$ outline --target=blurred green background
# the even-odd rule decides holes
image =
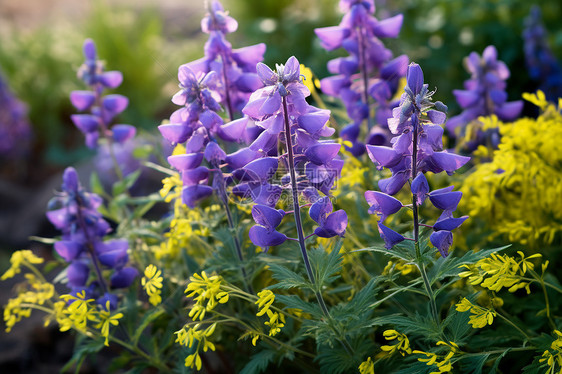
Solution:
[[[82,136],[70,122],[69,117],[74,111],[67,97],[71,90],[84,88],[75,74],[83,60],[81,46],[86,37],[93,37],[98,47],[99,56],[106,61],[108,69],[122,70],[125,82],[115,91],[130,98],[130,105],[119,120],[152,132],[175,109],[169,100],[177,88],[176,72],[179,65],[202,56],[206,35],[200,32],[200,20],[204,13],[204,0],[124,0],[79,2],[60,0],[38,9],[32,3],[42,4],[41,0],[20,1],[4,0],[0,3],[0,67],[15,94],[28,105],[30,118],[35,132],[33,151],[28,160],[43,173],[74,163],[91,155],[84,146]],[[462,59],[472,51],[480,53],[487,45],[494,44],[499,52],[499,58],[507,63],[513,73],[508,83],[509,99],[519,99],[522,92],[535,90],[536,84],[530,81],[524,61],[522,37],[523,22],[532,4],[537,4],[543,9],[543,21],[549,33],[549,43],[558,60],[562,60],[561,2],[557,0],[530,1],[516,0],[489,1],[481,0],[377,0],[377,17],[384,18],[403,12],[404,24],[399,38],[384,41],[396,54],[406,53],[423,67],[427,82],[438,89],[436,97],[450,106],[453,115],[458,108],[450,91],[461,86],[468,76],[462,64]],[[345,54],[341,51],[325,52],[314,37],[314,28],[336,25],[341,19],[337,0],[224,0],[224,6],[239,23],[239,30],[228,37],[235,48],[262,42],[267,44],[266,63],[284,62],[292,54],[311,68],[321,78],[327,76],[326,63],[329,59]]]

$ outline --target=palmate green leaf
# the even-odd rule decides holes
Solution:
[[[374,246],[356,250],[351,252],[360,252],[367,251],[376,252],[384,254],[393,258],[397,258],[403,260],[408,263],[416,262],[416,254],[414,244],[412,241],[405,241],[395,245],[390,251],[383,246]]]
[[[314,249],[309,252],[312,270],[316,278],[316,282],[317,290],[321,290],[325,286],[336,280],[339,276],[335,274],[341,271],[341,266],[342,256],[339,254],[342,242],[340,239],[329,254],[322,247]]]
[[[122,194],[132,187],[139,177],[142,171],[141,169],[140,169],[124,177],[123,181],[118,181],[113,185],[112,189],[112,193],[114,197],[115,197]]]
[[[162,309],[158,307],[153,309],[149,312],[145,314],[145,315],[136,328],[135,334],[132,338],[132,342],[134,346],[136,346],[145,329],[155,320],[166,312]]]
[[[283,289],[300,288],[298,289],[306,288],[314,291],[314,286],[307,280],[302,276],[296,273],[284,266],[280,264],[270,264],[269,266],[272,273],[273,278],[279,282],[269,287],[275,289]]]
[[[396,314],[378,317],[371,320],[371,326],[385,326],[387,325],[407,335],[413,334],[411,335],[421,336],[428,340],[433,342],[441,340],[442,331],[439,326],[436,325],[432,317],[426,317],[416,314],[410,316],[405,316],[398,314]]]
[[[486,353],[481,354],[473,355],[466,357],[461,357],[457,362],[453,364],[455,369],[458,370],[460,369],[460,372],[468,374],[482,374],[484,365],[488,361],[490,354]]]
[[[95,339],[88,338],[82,335],[78,335],[76,342],[77,347],[74,350],[73,354],[71,358],[64,366],[61,370],[61,372],[65,372],[70,370],[75,365],[75,373],[79,373],[82,365],[84,361],[89,355],[94,354],[100,351],[104,346],[104,339],[102,338],[93,340]]]
[[[451,340],[460,345],[463,345],[466,337],[475,330],[469,325],[469,321],[470,313],[464,312],[460,312],[456,311],[454,304],[449,310],[449,314],[443,322],[443,327],[447,329]]]
[[[260,373],[266,370],[269,365],[273,360],[276,354],[276,352],[269,350],[263,350],[251,356],[251,358],[240,372],[240,374],[255,374]]]
[[[320,308],[316,302],[309,302],[302,300],[299,296],[295,295],[275,295],[276,302],[278,301],[283,304],[288,308],[299,309],[303,312],[312,315],[315,319],[319,319],[323,317],[323,314]]]
[[[488,373],[489,374],[495,374],[498,372],[498,368],[502,358],[506,356],[511,350],[511,348],[507,348],[506,350],[495,359],[494,364]]]

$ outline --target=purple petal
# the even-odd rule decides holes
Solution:
[[[292,57],[289,57],[284,66],[283,76],[284,81],[289,82],[299,81],[300,71],[300,66],[299,62],[296,58],[295,56],[290,56]]]
[[[186,141],[191,134],[192,130],[188,126],[181,124],[165,124],[158,126],[158,128],[163,137],[167,140],[173,144],[182,143]]]
[[[107,311],[107,304],[109,301],[109,310],[113,310],[117,309],[118,301],[118,299],[116,295],[112,294],[113,293],[106,292],[104,295],[96,300],[96,303],[103,308],[103,309]]]
[[[267,153],[271,150],[277,147],[278,135],[271,133],[267,131],[263,131],[252,143],[249,148],[254,151],[262,153]]]
[[[387,80],[396,79],[394,78],[406,76],[409,62],[409,59],[407,55],[401,55],[388,62],[380,71],[380,75],[382,79]]]
[[[331,26],[333,27],[318,28],[314,30],[316,35],[320,39],[322,47],[327,50],[330,51],[341,47],[343,41],[349,34],[349,29],[338,26]]]
[[[322,79],[320,83],[322,91],[326,94],[332,96],[338,97],[343,87],[349,84],[349,80],[347,77],[338,75],[339,76],[335,76],[329,77]]]
[[[254,205],[252,209],[252,216],[257,224],[263,226],[269,230],[267,231],[271,231],[277,227],[281,222],[285,214],[280,211],[265,205]]]
[[[206,110],[198,116],[200,121],[206,129],[210,129],[214,128],[223,124],[222,118],[215,112],[211,110]]]
[[[442,152],[435,152],[431,157],[432,161],[441,169],[448,172],[452,172],[460,168],[470,160],[470,157],[463,156],[450,153],[444,151]]]
[[[263,87],[263,83],[257,74],[251,73],[243,73],[235,82],[235,84],[238,89],[243,92],[247,92],[251,93]]]
[[[81,244],[73,241],[67,241],[63,240],[55,243],[54,247],[56,251],[65,261],[70,262],[78,257],[81,252],[83,248]]]
[[[425,176],[422,172],[419,172],[417,176],[413,180],[411,186],[411,192],[416,196],[417,204],[420,205],[425,201],[427,193],[429,192],[429,186],[427,180]]]
[[[53,210],[45,212],[48,219],[56,228],[60,230],[64,229],[67,225],[70,217],[69,210],[66,208],[63,208],[59,209]]]
[[[327,216],[332,212],[333,208],[331,201],[328,197],[324,197],[320,199],[313,203],[309,210],[309,214],[312,219],[321,226],[322,226]]]
[[[255,203],[261,205],[266,205],[272,207],[274,207],[279,199],[283,190],[280,186],[267,183],[263,184],[260,184],[252,189],[251,193]]]
[[[195,207],[197,202],[213,194],[213,188],[209,186],[205,185],[194,185],[192,186],[188,186],[183,188],[182,193],[182,200],[188,207],[193,208]]]
[[[252,72],[256,72],[255,67],[257,63],[263,60],[263,57],[266,50],[266,46],[263,42],[258,44],[249,46],[233,50],[232,53],[234,58],[240,63],[244,65],[252,66],[253,69]]]
[[[96,116],[88,114],[75,114],[70,116],[72,120],[78,129],[84,133],[89,133],[97,131],[99,126],[99,118]]]
[[[408,177],[405,172],[401,172],[396,174],[389,178],[379,180],[378,185],[380,190],[385,193],[391,195],[395,195],[404,185],[408,181]]]
[[[200,165],[204,157],[202,153],[191,153],[187,154],[174,155],[170,156],[167,159],[171,166],[175,168],[180,171],[189,170],[196,168]]]
[[[89,91],[72,91],[70,95],[70,99],[72,104],[77,110],[82,111],[89,109],[93,105],[95,101],[95,96],[93,92]]]
[[[367,152],[371,161],[379,167],[386,167],[390,168],[395,166],[402,160],[403,156],[402,154],[396,152],[393,148],[382,146],[366,145]]]
[[[231,154],[227,155],[226,161],[232,169],[238,169],[244,167],[245,165],[259,157],[260,157],[260,153],[254,151],[248,148],[243,148]]]
[[[249,231],[249,237],[253,244],[259,247],[265,247],[276,246],[281,244],[287,240],[287,236],[277,231],[269,231],[265,228],[261,226],[256,225],[251,227]]]
[[[443,230],[450,231],[457,228],[467,219],[468,219],[468,216],[462,216],[464,217],[457,218],[451,217],[438,220],[433,226],[434,230],[439,231]]]
[[[136,129],[135,127],[131,125],[121,124],[116,124],[118,125],[114,125],[111,129],[113,138],[117,143],[121,143],[121,144],[134,137],[136,133]]]
[[[257,125],[267,130],[267,132],[271,133],[276,135],[283,131],[284,125],[284,119],[283,115],[275,115],[257,123]]]
[[[395,245],[401,242],[406,239],[403,236],[396,232],[383,225],[382,223],[378,223],[378,230],[381,237],[384,240],[385,244],[385,248],[389,250]]]
[[[403,20],[403,15],[401,14],[396,15],[396,16],[379,21],[377,23],[373,31],[376,36],[380,38],[396,38],[400,32],[402,26]]]
[[[183,171],[181,175],[182,175],[182,183],[186,186],[196,185],[203,181],[207,179],[209,174],[209,169],[204,166],[200,166],[194,169]]]
[[[245,116],[245,117],[223,124],[220,128],[220,132],[222,137],[227,136],[225,140],[242,142],[243,138],[249,118]]]
[[[314,233],[319,237],[328,238],[336,236],[343,236],[345,233],[348,221],[347,213],[343,210],[338,210],[328,215],[323,225],[315,229]]]
[[[312,162],[318,165],[323,165],[327,163],[336,157],[342,145],[335,143],[318,143],[308,148],[305,152],[305,156]]]
[[[101,264],[111,268],[114,268],[122,266],[128,261],[127,248],[128,250],[128,241],[123,239],[117,239],[108,241],[96,243],[95,249],[98,254],[98,258]]]
[[[414,63],[410,63],[408,67],[407,78],[407,84],[411,91],[416,95],[421,92],[423,86],[424,80],[423,72],[421,68],[418,64]]]
[[[444,123],[446,119],[446,114],[440,111],[434,110],[428,110],[427,113],[429,119],[432,123],[436,125],[440,125]]]
[[[96,48],[95,44],[93,40],[89,38],[88,38],[84,41],[83,46],[83,52],[86,59],[91,60],[96,60],[97,57]]]
[[[207,145],[205,149],[204,156],[207,161],[214,165],[219,163],[225,160],[226,158],[226,154],[216,142],[212,141],[207,144]]]
[[[366,191],[364,195],[366,200],[370,207],[368,211],[370,215],[373,214],[378,213],[381,217],[380,221],[383,222],[388,216],[397,212],[403,207],[402,203],[397,199],[381,192],[375,191]]]
[[[279,161],[276,157],[263,157],[250,162],[242,168],[247,171],[254,180],[260,180],[262,181],[267,180],[273,176],[277,170]]]
[[[108,95],[103,98],[103,107],[107,110],[113,114],[117,114],[123,112],[127,107],[129,102],[128,98],[122,95],[116,94],[111,94],[113,95]]]
[[[433,245],[437,248],[443,257],[447,257],[449,253],[448,252],[453,242],[453,237],[451,231],[439,231],[437,232],[433,232],[430,236],[430,240]]]
[[[500,120],[505,121],[512,121],[517,118],[520,114],[523,108],[523,101],[516,101],[512,102],[508,102],[504,103],[501,107],[495,107],[495,113],[499,118]]]
[[[67,273],[68,285],[71,287],[84,287],[89,276],[89,267],[84,263],[80,261],[73,261],[67,268]]]
[[[455,210],[462,197],[462,192],[458,191],[453,192],[435,193],[435,191],[432,191],[429,196],[431,203],[437,208],[441,210],[446,210],[451,212]]]
[[[275,90],[272,95],[268,96],[260,108],[259,113],[261,115],[271,115],[277,112],[279,109],[281,105],[282,101],[280,94],[278,90]]]
[[[298,119],[298,125],[310,134],[315,134],[321,130],[325,126],[328,121],[330,117],[330,110],[319,110],[314,112],[302,115]]]
[[[100,83],[106,87],[112,89],[117,87],[121,84],[123,80],[123,76],[121,72],[117,71],[109,71],[102,73],[99,77]]]
[[[134,280],[138,275],[138,270],[132,267],[125,267],[113,273],[110,279],[112,289],[113,288],[126,288],[130,286]]]
[[[256,70],[259,77],[266,86],[269,85],[273,85],[277,83],[278,79],[278,77],[276,73],[271,70],[268,66],[260,62],[256,65]]]
[[[76,192],[80,189],[80,184],[77,172],[76,171],[73,167],[67,167],[64,172],[63,174],[63,178],[62,189],[67,192]]]

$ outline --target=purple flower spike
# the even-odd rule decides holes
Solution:
[[[417,204],[420,205],[425,201],[426,197],[429,192],[429,186],[427,180],[425,176],[422,172],[419,172],[417,176],[413,180],[411,186],[411,191],[416,197]]]
[[[412,91],[413,95],[417,95],[421,92],[424,82],[424,77],[423,72],[421,68],[418,64],[412,63],[408,69],[407,78],[407,84],[408,88]]]
[[[366,191],[364,195],[367,202],[370,206],[369,211],[368,209],[369,214],[378,214],[380,217],[380,222],[383,222],[388,216],[397,212],[403,207],[402,203],[397,199],[381,192],[375,191]]]
[[[385,243],[385,248],[389,250],[395,245],[405,240],[403,236],[396,232],[383,225],[382,223],[378,223],[378,230],[380,235],[384,241]]]
[[[442,257],[447,257],[449,253],[449,250],[452,245],[453,241],[453,237],[451,231],[439,231],[433,232],[430,236],[430,240],[433,245],[438,249]]]

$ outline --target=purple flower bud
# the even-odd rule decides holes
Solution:
[[[451,231],[439,231],[433,232],[430,236],[430,240],[433,245],[438,249],[442,257],[447,257],[449,253],[449,249],[453,242],[453,237]]]
[[[378,230],[381,237],[384,240],[385,244],[385,248],[389,250],[395,245],[406,239],[401,235],[385,226],[381,223],[379,221],[378,226]]]
[[[112,289],[113,288],[126,288],[130,286],[134,280],[138,275],[138,269],[131,267],[125,267],[121,269],[114,272],[110,279]]]
[[[427,180],[422,172],[419,172],[417,176],[413,180],[411,186],[411,191],[416,197],[417,204],[420,205],[426,200],[426,196],[429,192],[429,186]]]
[[[55,243],[54,247],[57,252],[65,261],[70,262],[77,258],[82,252],[83,248],[81,244],[73,241],[62,240]]]
[[[261,226],[256,225],[251,227],[249,231],[249,237],[253,244],[259,247],[265,247],[276,246],[281,244],[287,240],[287,236],[275,230],[269,231],[265,228]]]

